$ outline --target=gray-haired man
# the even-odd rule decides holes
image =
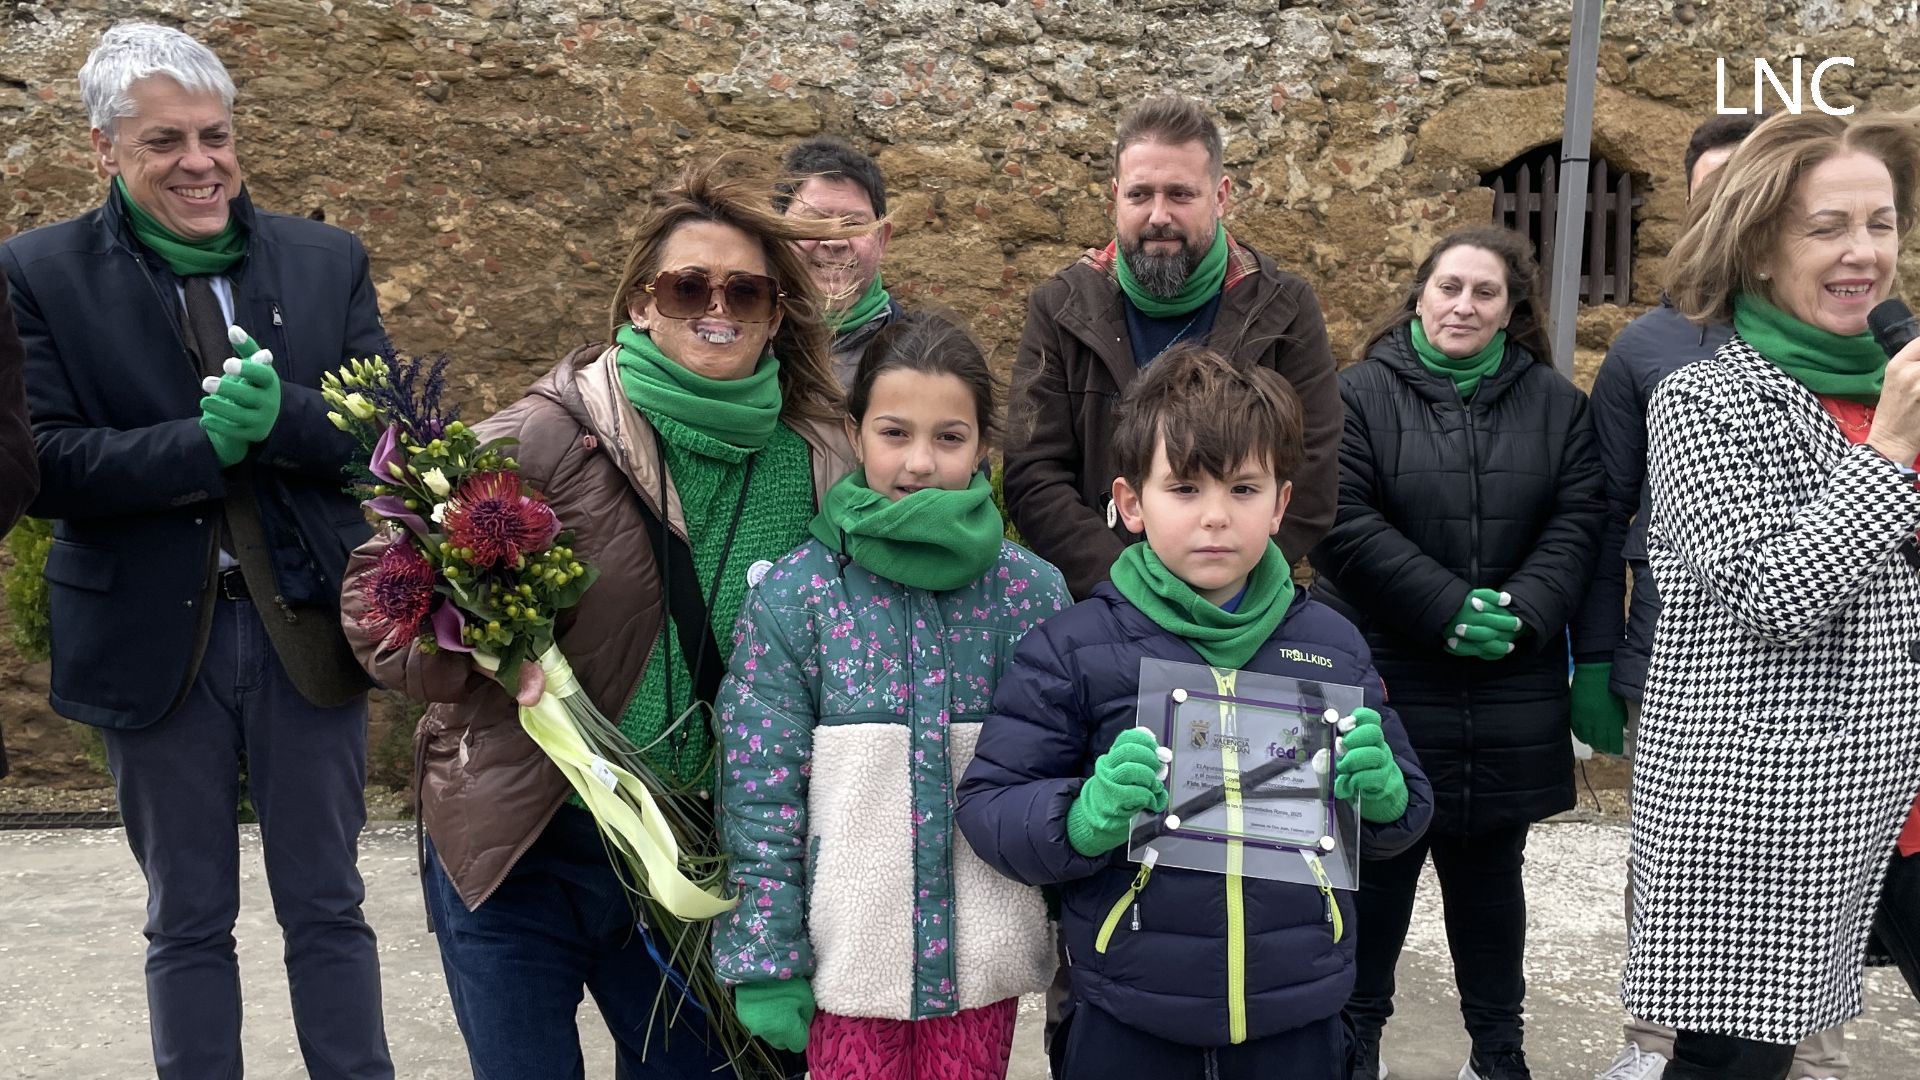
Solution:
[[[51,702],[58,713],[102,729],[129,842],[149,884],[146,972],[154,1058],[162,1080],[240,1077],[241,993],[232,931],[238,910],[239,856],[235,816],[244,759],[248,793],[261,821],[268,884],[283,935],[295,1024],[308,1074],[316,1078],[390,1078],[374,935],[362,915],[356,841],[365,820],[366,682],[339,632],[338,595],[346,555],[369,531],[340,484],[354,446],[326,421],[317,381],[346,358],[388,351],[362,246],[352,235],[316,222],[255,211],[242,188],[232,120],[233,83],[214,53],[180,31],[134,23],[107,30],[79,75],[98,164],[111,183],[101,208],[0,244],[21,342],[42,488],[30,512],[56,521],[45,572],[51,609]],[[237,323],[266,349],[236,358],[227,331]]]

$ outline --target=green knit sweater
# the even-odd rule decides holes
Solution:
[[[803,437],[781,424],[756,456],[751,486],[709,619],[725,663],[747,585],[746,572],[755,561],[781,559],[805,540],[815,509],[811,452]],[[747,451],[718,441],[653,410],[641,410],[664,440],[667,472],[679,495],[704,600],[710,591],[746,470]],[[658,772],[687,784],[702,780],[713,738],[710,717],[702,713],[690,717],[677,730],[661,739],[668,725],[688,708],[693,683],[670,614],[646,663],[644,678],[618,720],[622,732],[639,748],[654,744],[645,757]],[[672,665],[674,701],[666,701],[666,671]]]

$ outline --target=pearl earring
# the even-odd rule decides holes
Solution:
[[[1770,274],[1764,271],[1757,272],[1757,278],[1762,281],[1767,281],[1771,279]]]

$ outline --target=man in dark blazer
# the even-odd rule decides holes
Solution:
[[[62,715],[101,728],[129,841],[149,884],[146,970],[153,1050],[160,1078],[239,1077],[241,1002],[232,931],[238,908],[237,808],[242,764],[262,835],[268,884],[283,933],[295,1024],[310,1077],[390,1078],[375,939],[363,916],[356,841],[365,821],[366,681],[339,631],[338,596],[346,555],[369,531],[342,483],[355,446],[326,420],[318,380],[348,358],[388,352],[364,249],[353,235],[319,223],[255,210],[245,192],[234,147],[233,82],[214,53],[178,30],[128,23],[107,31],[79,74],[98,165],[110,181],[101,207],[77,218],[24,233],[0,246],[22,344],[42,489],[30,512],[56,522],[46,566],[52,644],[51,704]],[[229,326],[241,327],[265,349],[230,345]]]
[[[6,298],[6,283],[0,279],[0,534],[12,529],[38,491],[38,471],[28,418],[22,373],[23,361],[20,342]],[[0,778],[4,778],[9,770],[4,741],[0,737]]]

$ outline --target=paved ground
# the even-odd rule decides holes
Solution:
[[[143,886],[119,831],[0,833],[0,1080],[151,1077],[141,974]],[[1621,947],[1620,872],[1627,832],[1616,822],[1547,824],[1534,832],[1528,873],[1531,907],[1529,1051],[1539,1080],[1589,1080],[1615,1052],[1619,1031],[1613,984]],[[399,1075],[406,1080],[448,1080],[469,1075],[419,901],[411,827],[389,823],[368,830],[362,859],[370,890],[369,915],[380,935],[389,1033]],[[1385,1055],[1395,1077],[1407,1080],[1453,1080],[1465,1052],[1438,915],[1437,890],[1429,877],[1401,971],[1400,1013],[1388,1032]],[[246,852],[240,955],[248,992],[246,1041],[250,1077],[302,1077],[254,828],[243,833]],[[1892,972],[1870,973],[1867,1013],[1850,1029],[1855,1077],[1864,1080],[1920,1079],[1920,1009]],[[1016,1046],[1014,1080],[1042,1080],[1037,1003],[1027,1002]],[[611,1077],[609,1042],[588,1005],[581,1018],[590,1076]]]

